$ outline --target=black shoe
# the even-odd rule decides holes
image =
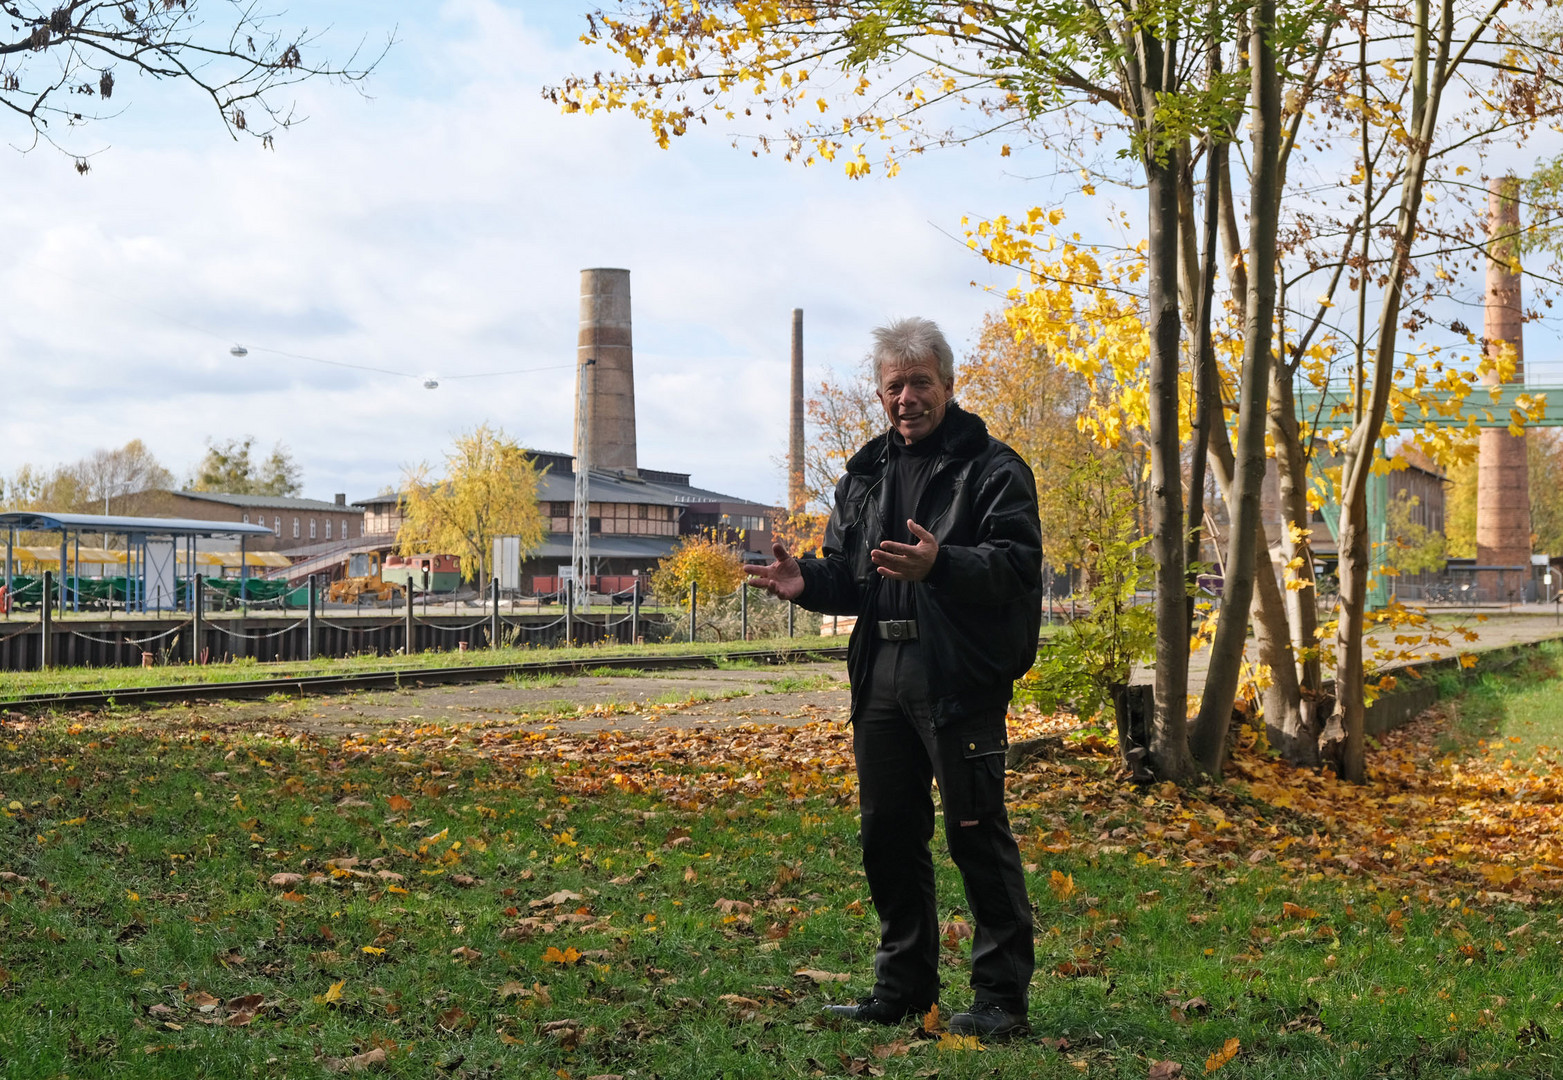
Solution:
[[[978,1001],[967,1011],[954,1014],[948,1021],[948,1030],[951,1034],[963,1036],[975,1036],[985,1041],[1001,1042],[1019,1036],[1029,1035],[1031,1030],[1024,1014],[1009,1012],[995,1002]]]
[[[931,1006],[911,1006],[870,996],[853,1005],[826,1005],[823,1011],[828,1017],[859,1023],[894,1025],[909,1017],[922,1017]]]

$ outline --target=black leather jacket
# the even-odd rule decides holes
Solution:
[[[958,723],[974,713],[1003,714],[1015,681],[1029,669],[1036,657],[1041,617],[1041,533],[1034,477],[1028,465],[1008,446],[989,436],[983,420],[951,403],[941,428],[943,444],[913,518],[936,537],[941,549],[930,577],[914,586],[916,615],[936,726]],[[885,520],[890,511],[887,473],[889,432],[869,442],[848,461],[846,473],[838,483],[821,557],[798,560],[806,584],[799,605],[824,614],[872,614],[881,581],[869,554],[886,537]],[[850,638],[848,663],[855,715],[878,642],[868,618],[860,619]]]

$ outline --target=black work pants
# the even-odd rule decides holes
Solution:
[[[929,845],[936,823],[930,783],[938,780],[949,853],[960,871],[974,925],[970,980],[976,1001],[991,1001],[1012,1012],[1024,1013],[1034,964],[1033,925],[1019,854],[1004,805],[1004,715],[935,728],[918,644],[881,642],[854,721],[854,749],[859,779],[863,861],[874,904],[881,919],[881,941],[875,958],[876,998],[921,1008],[938,1000],[940,939],[934,867]]]

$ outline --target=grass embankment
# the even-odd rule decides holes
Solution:
[[[812,649],[846,646],[846,637],[797,637],[718,643],[705,642],[640,645],[595,645],[565,648],[513,647],[459,651],[426,651],[407,656],[363,655],[345,658],[323,658],[306,662],[260,662],[251,658],[197,666],[185,662],[149,667],[77,667],[25,672],[8,672],[0,676],[0,705],[24,695],[219,682],[436,668],[501,665],[647,656],[698,655],[718,657],[737,652],[774,650],[805,653]]]
[[[922,1076],[1005,1078],[1174,1075],[1261,1078],[1544,1076],[1563,1074],[1559,968],[1562,786],[1550,755],[1446,757],[1446,723],[1429,719],[1390,735],[1371,755],[1372,784],[1357,788],[1291,770],[1241,748],[1226,786],[1189,792],[1123,786],[1100,738],[1084,737],[1070,756],[1011,775],[1011,800],[1038,918],[1032,1041],[980,1050],[913,1031],[826,1024],[818,1009],[866,990],[877,925],[858,866],[849,733],[834,725],[576,736],[499,726],[406,725],[370,739],[313,738],[277,721],[224,724],[220,707],[174,724],[155,713],[7,724],[0,747],[0,1073],[8,1077],[317,1076],[356,1062],[383,1076],[647,1077]],[[1553,688],[1529,715],[1537,741],[1557,746],[1563,713],[1554,649],[1485,681],[1454,709],[1457,735],[1501,736],[1537,688]],[[964,1005],[969,938],[953,868],[940,860],[946,1013]],[[1018,716],[1017,736],[1042,725]]]

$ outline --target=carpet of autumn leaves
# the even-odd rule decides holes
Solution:
[[[199,712],[12,719],[0,731],[0,1068],[6,1077],[338,1074],[559,1077],[984,1076],[1547,1076],[1563,1069],[1551,1038],[1561,1027],[1559,773],[1551,750],[1509,758],[1498,740],[1469,755],[1448,749],[1449,715],[1433,714],[1383,739],[1363,788],[1284,768],[1245,739],[1222,786],[1137,789],[1121,781],[1102,737],[1072,730],[1065,753],[1011,773],[1011,806],[1037,912],[1038,971],[1033,986],[1033,1041],[985,1048],[943,1035],[938,1015],[896,1030],[827,1024],[818,1007],[865,992],[877,926],[858,865],[849,732],[833,723],[571,733],[525,725],[406,723],[367,735],[310,733],[280,717],[237,722],[218,706]],[[971,934],[954,870],[941,860],[946,1013],[963,1006]],[[1070,722],[1023,712],[1012,717],[1013,738],[1068,729]]]

